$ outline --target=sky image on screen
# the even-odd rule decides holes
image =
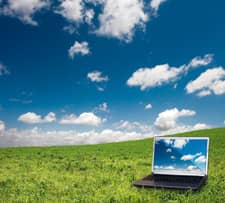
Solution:
[[[159,138],[155,138],[154,157],[153,168],[153,172],[157,174],[167,174],[188,175],[207,175],[207,153],[208,139],[204,138],[195,139],[193,138],[163,138],[157,137]]]

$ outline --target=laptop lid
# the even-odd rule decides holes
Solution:
[[[153,174],[177,175],[203,176],[207,175],[208,167],[208,155],[209,137],[154,137],[153,150],[152,170]]]

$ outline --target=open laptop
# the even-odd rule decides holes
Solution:
[[[182,189],[189,189],[196,190],[200,188],[207,179],[208,163],[208,157],[209,137],[154,137],[153,149],[152,172],[153,173],[140,180],[134,182],[133,185],[139,187],[171,188]]]

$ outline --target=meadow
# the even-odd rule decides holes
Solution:
[[[179,203],[202,203],[225,202],[225,128],[213,129],[184,133],[175,136],[206,136],[210,137],[209,165],[209,176],[206,185],[199,191],[195,192],[190,190],[186,191],[159,189],[139,189],[132,186],[132,182],[143,177],[151,172],[152,150],[152,138],[142,140],[125,142],[94,145],[74,146],[43,147],[0,148],[0,202],[82,202],[119,202],[123,203],[128,202],[151,202],[155,203],[160,202]]]

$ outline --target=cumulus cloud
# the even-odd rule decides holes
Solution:
[[[19,116],[18,121],[22,121],[22,122],[31,124],[40,123],[42,122],[41,115],[37,115],[37,114],[32,112],[28,112],[28,113],[23,114]]]
[[[87,24],[91,24],[95,13],[93,9],[87,9],[85,6],[85,1],[79,0],[62,0],[60,5],[59,5],[55,11],[55,13],[59,14],[65,18],[69,23],[74,24],[78,24],[86,22]],[[69,32],[71,29],[71,27],[74,28],[71,24],[70,27]],[[91,1],[90,3],[92,3]]]
[[[160,166],[156,165],[155,164],[154,169],[159,169],[170,170],[174,170],[175,168],[175,167],[171,165],[167,166]]]
[[[179,148],[182,149],[188,142],[188,140],[186,139],[176,139],[173,144],[174,149],[175,148]]]
[[[162,85],[168,83],[172,81],[176,81],[178,78],[178,76],[180,76],[184,70],[183,68],[170,67],[168,64],[164,64],[162,65],[156,65],[155,67],[149,68],[141,68],[134,72],[131,77],[127,80],[127,85],[130,86],[140,86],[140,89],[143,90],[148,89],[146,88],[151,88]]]
[[[9,74],[10,73],[6,66],[4,64],[0,63],[0,76]]]
[[[55,113],[51,112],[49,113],[44,117],[43,121],[47,123],[48,123],[52,122],[56,120],[56,116]]]
[[[151,109],[152,107],[152,105],[150,103],[146,105],[145,108],[146,109]]]
[[[167,1],[168,0],[151,0],[150,5],[151,9],[153,10],[156,15],[158,11],[161,4]]]
[[[84,18],[85,22],[90,25],[91,24],[94,17],[95,13],[93,9],[89,9],[87,10],[86,10]]]
[[[173,166],[163,166],[165,167],[160,167],[167,170],[174,170],[176,168]]]
[[[213,93],[216,95],[220,95],[225,94],[225,70],[220,66],[221,67],[217,67],[210,69],[206,70],[205,72],[201,73],[201,75],[193,81],[190,81],[185,88],[188,94],[189,94],[197,92],[199,93],[197,95],[201,97],[209,95]]]
[[[75,41],[73,45],[69,48],[68,52],[70,57],[72,58],[70,59],[74,59],[74,56],[77,55],[81,55],[83,56],[89,54],[90,52],[88,45],[88,42],[84,41],[85,42],[81,42]]]
[[[193,130],[199,130],[206,129],[210,128],[210,126],[204,123],[198,123],[193,126]]]
[[[125,131],[129,130],[128,131],[133,130],[142,131],[140,132],[150,133],[151,135],[155,135],[154,134],[152,131],[152,129],[150,125],[143,124],[139,122],[136,121],[132,122],[124,120],[122,120],[119,122],[114,124],[114,125],[116,128],[117,129],[127,130]]]
[[[169,148],[165,151],[169,153],[173,151],[171,150],[173,149]]]
[[[168,145],[172,144],[174,142],[170,139],[164,139],[165,144]]]
[[[128,41],[126,42],[131,41],[135,31],[135,28],[139,26],[143,28],[148,19],[148,15],[144,12],[144,2],[141,0],[104,0],[106,1],[102,1],[103,5],[103,13],[99,15],[100,28],[95,32],[99,35],[118,38],[118,39]]]
[[[18,121],[19,121],[29,124],[47,123],[50,123],[56,120],[56,118],[55,113],[51,112],[49,112],[43,119],[42,116],[37,114],[33,112],[28,112],[24,114],[23,114],[18,117]]]
[[[50,3],[50,1],[46,0],[8,0],[6,4],[1,8],[0,9],[0,14],[17,18],[23,22],[23,23],[33,25],[35,26],[38,25],[37,20],[36,22],[33,18],[36,13],[44,9],[45,8],[49,7]]]
[[[101,82],[105,82],[109,80],[108,76],[102,76],[102,72],[98,71],[94,71],[92,72],[91,72],[87,74],[87,78],[91,80],[93,82],[97,82],[97,83]]]
[[[177,127],[177,119],[181,117],[186,117],[193,116],[197,113],[195,111],[186,109],[183,109],[179,111],[177,108],[172,108],[174,109],[169,109],[164,111],[160,113],[159,114],[154,123],[158,130],[164,131]]]
[[[97,111],[101,111],[104,112],[109,113],[110,109],[109,111],[108,104],[105,102],[104,102],[98,106],[95,110]]]
[[[172,67],[168,64],[157,65],[153,67],[150,67],[140,68],[133,73],[131,77],[127,80],[127,85],[130,86],[136,86],[140,87],[141,90],[146,90],[144,89],[152,88],[173,82],[177,81],[177,80],[191,69],[194,68],[201,66],[205,66],[209,64],[210,64],[213,59],[213,55],[211,54],[207,54],[203,57],[198,56],[192,59],[188,64],[184,64],[178,67]]]
[[[198,93],[197,94],[198,97],[204,97],[210,95],[211,95],[211,91],[209,90],[203,90]]]
[[[4,131],[5,129],[5,125],[4,121],[0,120],[0,132]]]
[[[162,131],[158,134],[162,136],[165,135],[169,135],[173,134],[186,132],[198,130],[208,129],[212,127],[211,126],[203,123],[199,123],[192,125],[178,124],[180,125],[176,124],[178,125],[174,128],[169,129],[169,130]]]
[[[83,10],[84,5],[82,0],[62,0],[60,5],[56,10],[55,12],[61,15],[66,19],[71,22],[75,22],[78,23],[82,21],[83,17]]]
[[[27,146],[40,146],[63,145],[75,145],[90,144],[94,144],[112,142],[118,142],[122,141],[142,139],[150,136],[149,134],[145,135],[146,134],[139,133],[134,131],[130,132],[126,132],[118,130],[106,129],[98,132],[94,131],[79,132],[74,130],[64,131],[46,131],[35,127],[34,129],[28,130],[9,129],[9,130],[3,132],[2,136],[0,136],[0,147]]]
[[[196,163],[205,163],[206,162],[206,158],[203,154],[202,156],[200,156],[197,158],[195,160]]]
[[[76,114],[65,115],[59,122],[60,124],[64,124],[81,125],[94,126],[98,126],[104,122],[105,120],[95,115],[94,113],[90,112],[85,112],[83,113],[82,113],[78,116],[74,115]]]
[[[197,169],[197,167],[193,165],[191,165],[187,167],[187,170],[190,171]]]
[[[186,68],[188,69],[191,68],[195,68],[201,66],[206,66],[210,64],[213,60],[213,54],[207,54],[202,57],[198,56],[192,59],[189,63]]]
[[[197,157],[201,155],[201,153],[198,153],[194,154],[193,155],[191,154],[183,155],[180,160],[186,161],[191,160],[192,160]]]

